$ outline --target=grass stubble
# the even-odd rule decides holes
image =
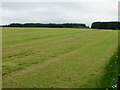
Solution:
[[[117,77],[118,72],[116,68],[118,63],[117,59],[118,57],[116,49],[117,49],[118,43],[117,31],[109,30],[84,29],[56,28],[3,28],[3,63],[3,88],[58,88],[107,88],[116,87]]]

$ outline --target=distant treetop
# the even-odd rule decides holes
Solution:
[[[2,26],[5,27],[43,27],[56,28],[88,28],[85,24],[75,23],[65,23],[61,24],[51,23],[47,24],[39,23],[27,23],[23,24],[19,23],[13,23],[11,24]]]
[[[113,29],[117,30],[120,29],[120,22],[96,22],[92,23],[92,24],[91,28],[98,29]]]

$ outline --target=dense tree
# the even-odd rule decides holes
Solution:
[[[6,26],[11,27],[22,27],[22,24],[18,23],[13,23],[9,25]]]
[[[91,29],[92,28],[99,29],[113,29],[117,30],[115,29],[120,29],[120,22],[96,22],[92,23]]]
[[[56,28],[88,28],[85,24],[73,23],[65,23],[61,24],[51,23],[47,24],[37,23],[27,23],[23,24],[17,23],[11,23],[13,24],[2,26],[5,27],[43,27]]]

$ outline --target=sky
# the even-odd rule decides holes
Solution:
[[[101,21],[118,21],[118,1],[120,0],[78,0],[58,0],[49,0],[49,3],[48,0],[38,0],[16,0],[2,0],[2,7],[0,7],[1,12],[0,17],[2,18],[2,22],[0,24],[3,25],[13,23],[83,23],[89,26],[90,26],[92,22]]]

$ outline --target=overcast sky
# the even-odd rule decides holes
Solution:
[[[8,2],[8,0],[2,2],[2,23],[0,24],[18,23],[84,23],[90,26],[92,22],[97,21],[117,21],[118,19],[118,2],[119,0],[84,0],[79,0],[79,2],[76,1],[72,2],[74,1],[69,2],[64,0],[64,1],[59,0],[58,2],[46,2],[33,2],[36,0],[29,0],[32,2]],[[59,2],[60,1],[62,2]]]

